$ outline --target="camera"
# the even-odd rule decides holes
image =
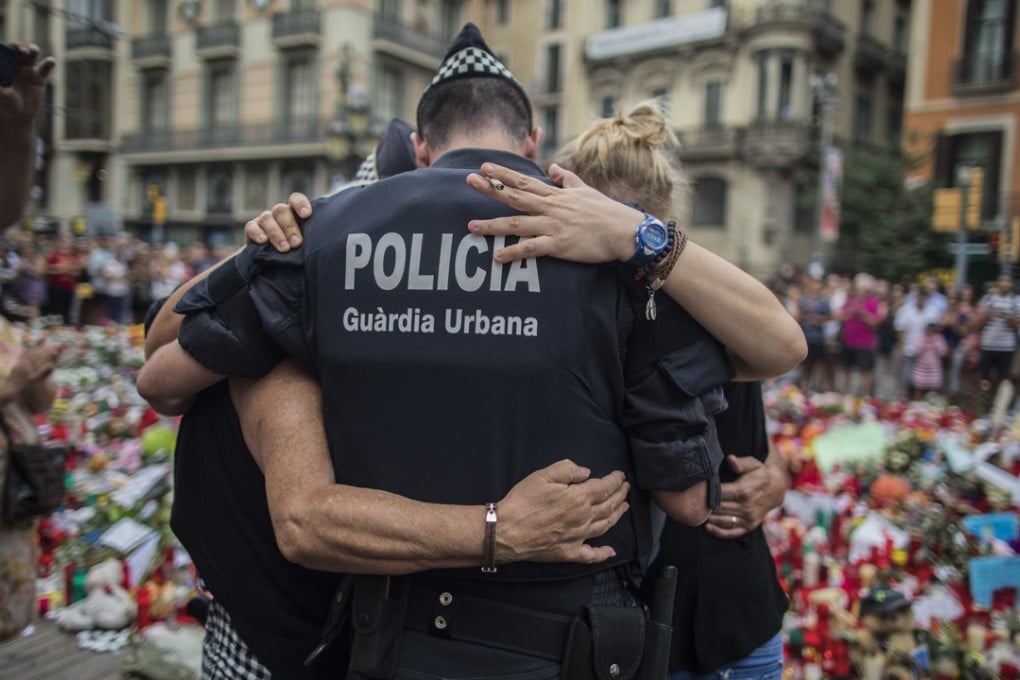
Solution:
[[[24,60],[24,55],[14,47],[6,43],[0,42],[0,86],[5,87],[9,87],[12,83],[17,70],[20,65]]]

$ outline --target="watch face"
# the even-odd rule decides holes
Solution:
[[[663,224],[657,220],[647,222],[641,232],[641,239],[645,248],[653,252],[659,252],[668,244],[668,235],[667,230]]]

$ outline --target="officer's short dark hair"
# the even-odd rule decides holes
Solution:
[[[522,139],[531,132],[529,106],[517,88],[508,81],[500,78],[483,77],[479,78],[464,78],[448,81],[432,88],[424,95],[419,107],[419,136],[434,147],[445,147],[457,132],[470,130],[499,129],[513,139]]]

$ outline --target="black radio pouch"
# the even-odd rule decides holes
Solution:
[[[600,606],[589,605],[574,619],[568,634],[561,669],[561,680],[635,680],[641,666],[646,643],[646,626],[648,622],[643,607]]]
[[[356,577],[352,595],[351,623],[353,634],[348,680],[372,679],[377,680],[387,680],[395,675],[405,623],[410,589],[404,583],[390,577],[364,575]]]

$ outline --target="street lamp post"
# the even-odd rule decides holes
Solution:
[[[811,77],[811,85],[818,104],[819,125],[818,194],[815,209],[815,221],[812,242],[812,263],[818,263],[824,271],[826,257],[823,252],[822,227],[826,187],[826,171],[829,150],[833,144],[833,132],[832,109],[836,99],[837,76],[833,71],[823,75],[816,74]]]
[[[961,166],[956,169],[956,182],[961,191],[960,212],[960,218],[957,233],[956,266],[955,276],[957,290],[962,289],[966,282],[968,265],[966,248],[968,223],[968,205],[971,167]]]
[[[375,129],[371,122],[370,108],[362,92],[351,86],[352,50],[350,44],[344,44],[341,50],[340,64],[337,70],[338,94],[335,113],[327,128],[327,154],[336,173],[330,190],[334,190],[351,180],[358,163],[374,142]]]

